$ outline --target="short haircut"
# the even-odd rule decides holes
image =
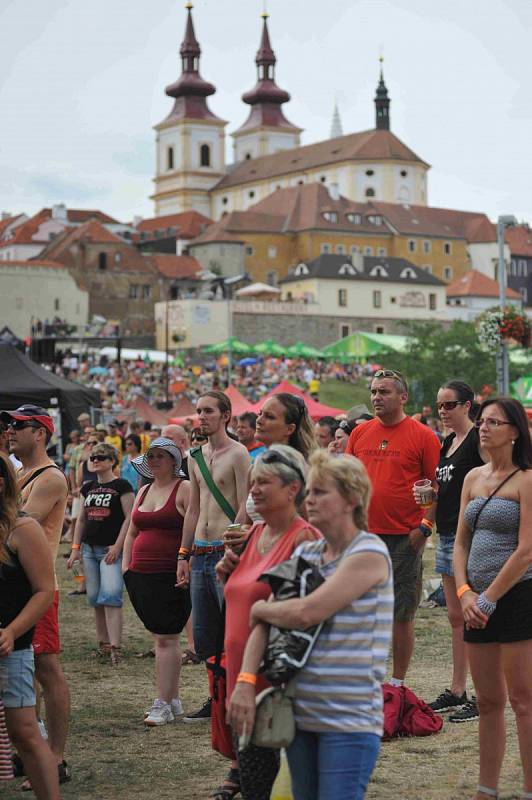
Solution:
[[[323,416],[318,420],[317,424],[322,427],[329,427],[330,435],[333,436],[338,426],[338,421],[331,416]]]
[[[276,444],[272,444],[264,454],[259,455],[252,464],[251,477],[260,472],[274,475],[280,478],[283,485],[287,485],[295,480],[299,482],[300,488],[295,499],[295,505],[300,506],[305,497],[306,489],[302,477],[306,479],[308,467],[302,454],[294,448],[288,445]],[[264,463],[263,456],[276,451],[287,463],[278,462]]]
[[[315,480],[320,484],[329,479],[333,481],[339,494],[348,502],[354,502],[358,499],[358,504],[353,511],[353,519],[358,529],[367,529],[367,518],[368,508],[371,496],[371,484],[363,463],[358,459],[351,456],[339,457],[333,457],[323,450],[318,450],[310,457],[310,469],[307,480]]]
[[[256,428],[257,415],[253,412],[247,411],[249,412],[245,412],[238,417],[238,421],[240,422],[247,423],[254,431]]]
[[[111,445],[107,443],[99,443],[92,448],[91,455],[103,455],[112,460],[114,467],[119,463],[119,457],[116,448]]]

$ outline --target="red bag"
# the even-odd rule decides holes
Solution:
[[[413,691],[403,686],[393,686],[386,682],[382,687],[384,703],[384,731],[382,737],[384,741],[399,737],[426,736],[438,733],[443,725],[443,719],[430,708],[424,701],[417,697]]]
[[[209,685],[209,694],[212,699],[211,714],[211,742],[213,750],[230,759],[236,759],[233,744],[231,727],[226,722],[226,684],[225,653],[218,656],[214,656],[207,659],[207,665]]]

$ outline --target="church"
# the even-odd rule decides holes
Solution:
[[[216,221],[232,211],[244,211],[278,190],[313,183],[324,183],[332,197],[342,196],[354,202],[378,202],[422,206],[427,206],[427,174],[430,166],[390,131],[390,100],[381,67],[375,99],[375,128],[366,131],[342,135],[339,117],[335,112],[330,139],[312,144],[300,146],[301,128],[287,119],[282,106],[290,100],[290,94],[278,86],[275,77],[276,57],[271,44],[267,13],[263,14],[262,32],[256,58],[257,84],[241,98],[250,109],[246,121],[231,134],[233,141],[233,163],[225,164],[225,130],[228,123],[209,110],[208,99],[216,90],[213,84],[203,79],[200,73],[201,48],[195,33],[191,5],[189,1],[184,39],[180,48],[182,71],[179,79],[166,88],[166,94],[175,101],[169,115],[156,126],[156,168],[154,200],[156,217],[194,210]]]

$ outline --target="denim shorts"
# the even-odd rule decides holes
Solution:
[[[13,651],[6,657],[0,658],[0,698],[6,708],[17,708],[32,707],[36,705],[36,698],[34,686],[34,658],[33,647]]]
[[[122,607],[124,584],[122,574],[122,560],[120,556],[113,564],[105,564],[105,557],[109,548],[106,546],[82,544],[82,555],[88,603],[93,607],[102,606]]]
[[[453,552],[455,540],[455,536],[447,536],[439,535],[436,551],[435,564],[435,572],[444,575],[453,576]]]

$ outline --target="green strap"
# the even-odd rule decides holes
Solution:
[[[214,480],[208,468],[204,458],[201,446],[190,449],[189,455],[195,460],[208,487],[214,498],[225,515],[233,522],[236,517],[236,513],[230,504],[223,495]]]

